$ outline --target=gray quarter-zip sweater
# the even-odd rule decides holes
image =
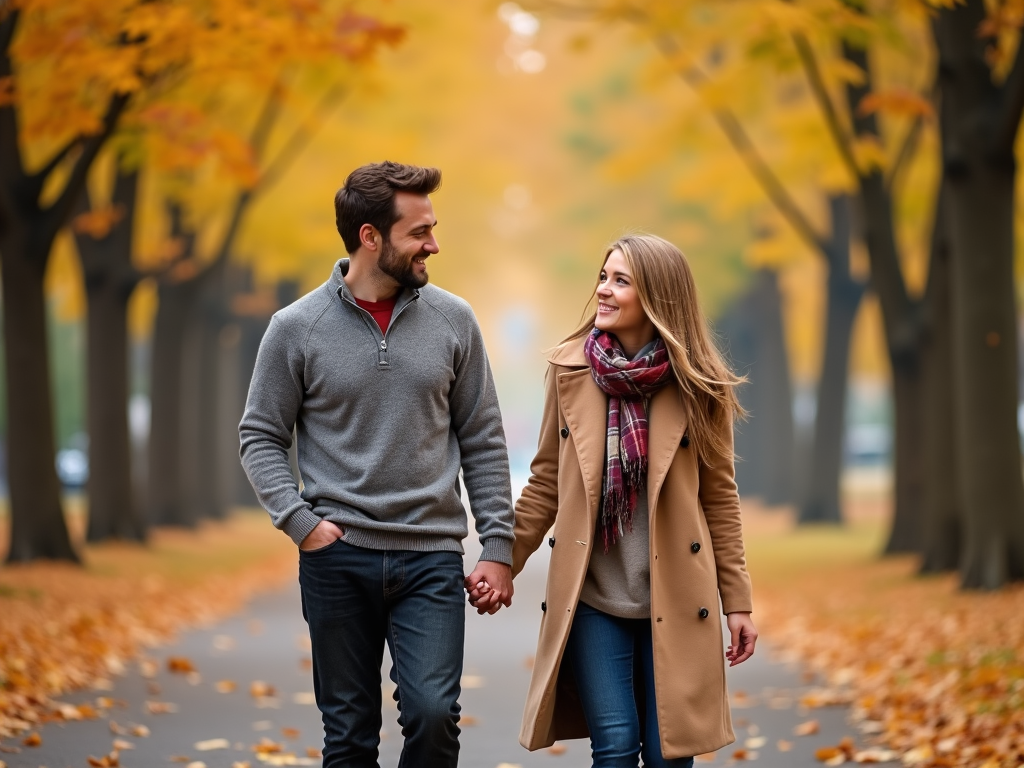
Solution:
[[[481,559],[510,564],[514,522],[506,444],[494,385],[479,326],[467,302],[433,285],[400,293],[386,335],[368,312],[358,307],[343,279],[349,260],[342,259],[325,284],[274,315],[261,344],[239,432],[241,461],[262,505],[267,509],[275,525],[299,544],[323,518],[343,528],[345,542],[365,548],[463,552],[461,541],[468,535],[466,512],[460,499],[460,467],[483,550]],[[301,493],[290,469],[287,453],[295,427],[302,487]]]

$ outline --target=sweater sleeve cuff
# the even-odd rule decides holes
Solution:
[[[512,562],[512,553],[513,541],[507,538],[496,536],[492,536],[482,541],[482,553],[479,559],[482,561],[490,561],[502,563],[511,566]]]
[[[300,507],[288,517],[282,528],[287,535],[291,538],[296,545],[299,545],[320,522],[321,518],[313,512],[311,508],[307,507]]]

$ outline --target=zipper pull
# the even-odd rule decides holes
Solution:
[[[380,348],[383,352],[387,350],[387,345],[386,340],[382,339],[380,343]]]
[[[389,362],[387,358],[387,345],[386,340],[382,339],[379,344],[378,363],[382,366],[388,366]]]

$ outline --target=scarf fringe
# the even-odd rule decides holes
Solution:
[[[633,518],[638,494],[644,491],[646,485],[647,465],[646,457],[640,457],[633,461],[622,461],[623,488],[615,487],[607,488],[601,505],[600,526],[605,554],[622,537],[626,531],[633,532]]]

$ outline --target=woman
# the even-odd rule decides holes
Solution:
[[[733,666],[751,657],[756,639],[733,465],[732,417],[741,412],[734,389],[741,380],[731,373],[717,350],[698,305],[695,283],[684,255],[670,243],[652,235],[623,236],[608,248],[598,280],[596,314],[554,350],[546,379],[546,402],[532,475],[517,504],[513,572],[517,575],[553,525],[548,542],[552,549],[538,648],[520,739],[529,750],[544,748],[557,740],[590,736],[594,766],[663,766],[691,766],[693,755],[714,751],[734,740],[727,697],[718,598],[727,617],[732,641],[724,655]]]

